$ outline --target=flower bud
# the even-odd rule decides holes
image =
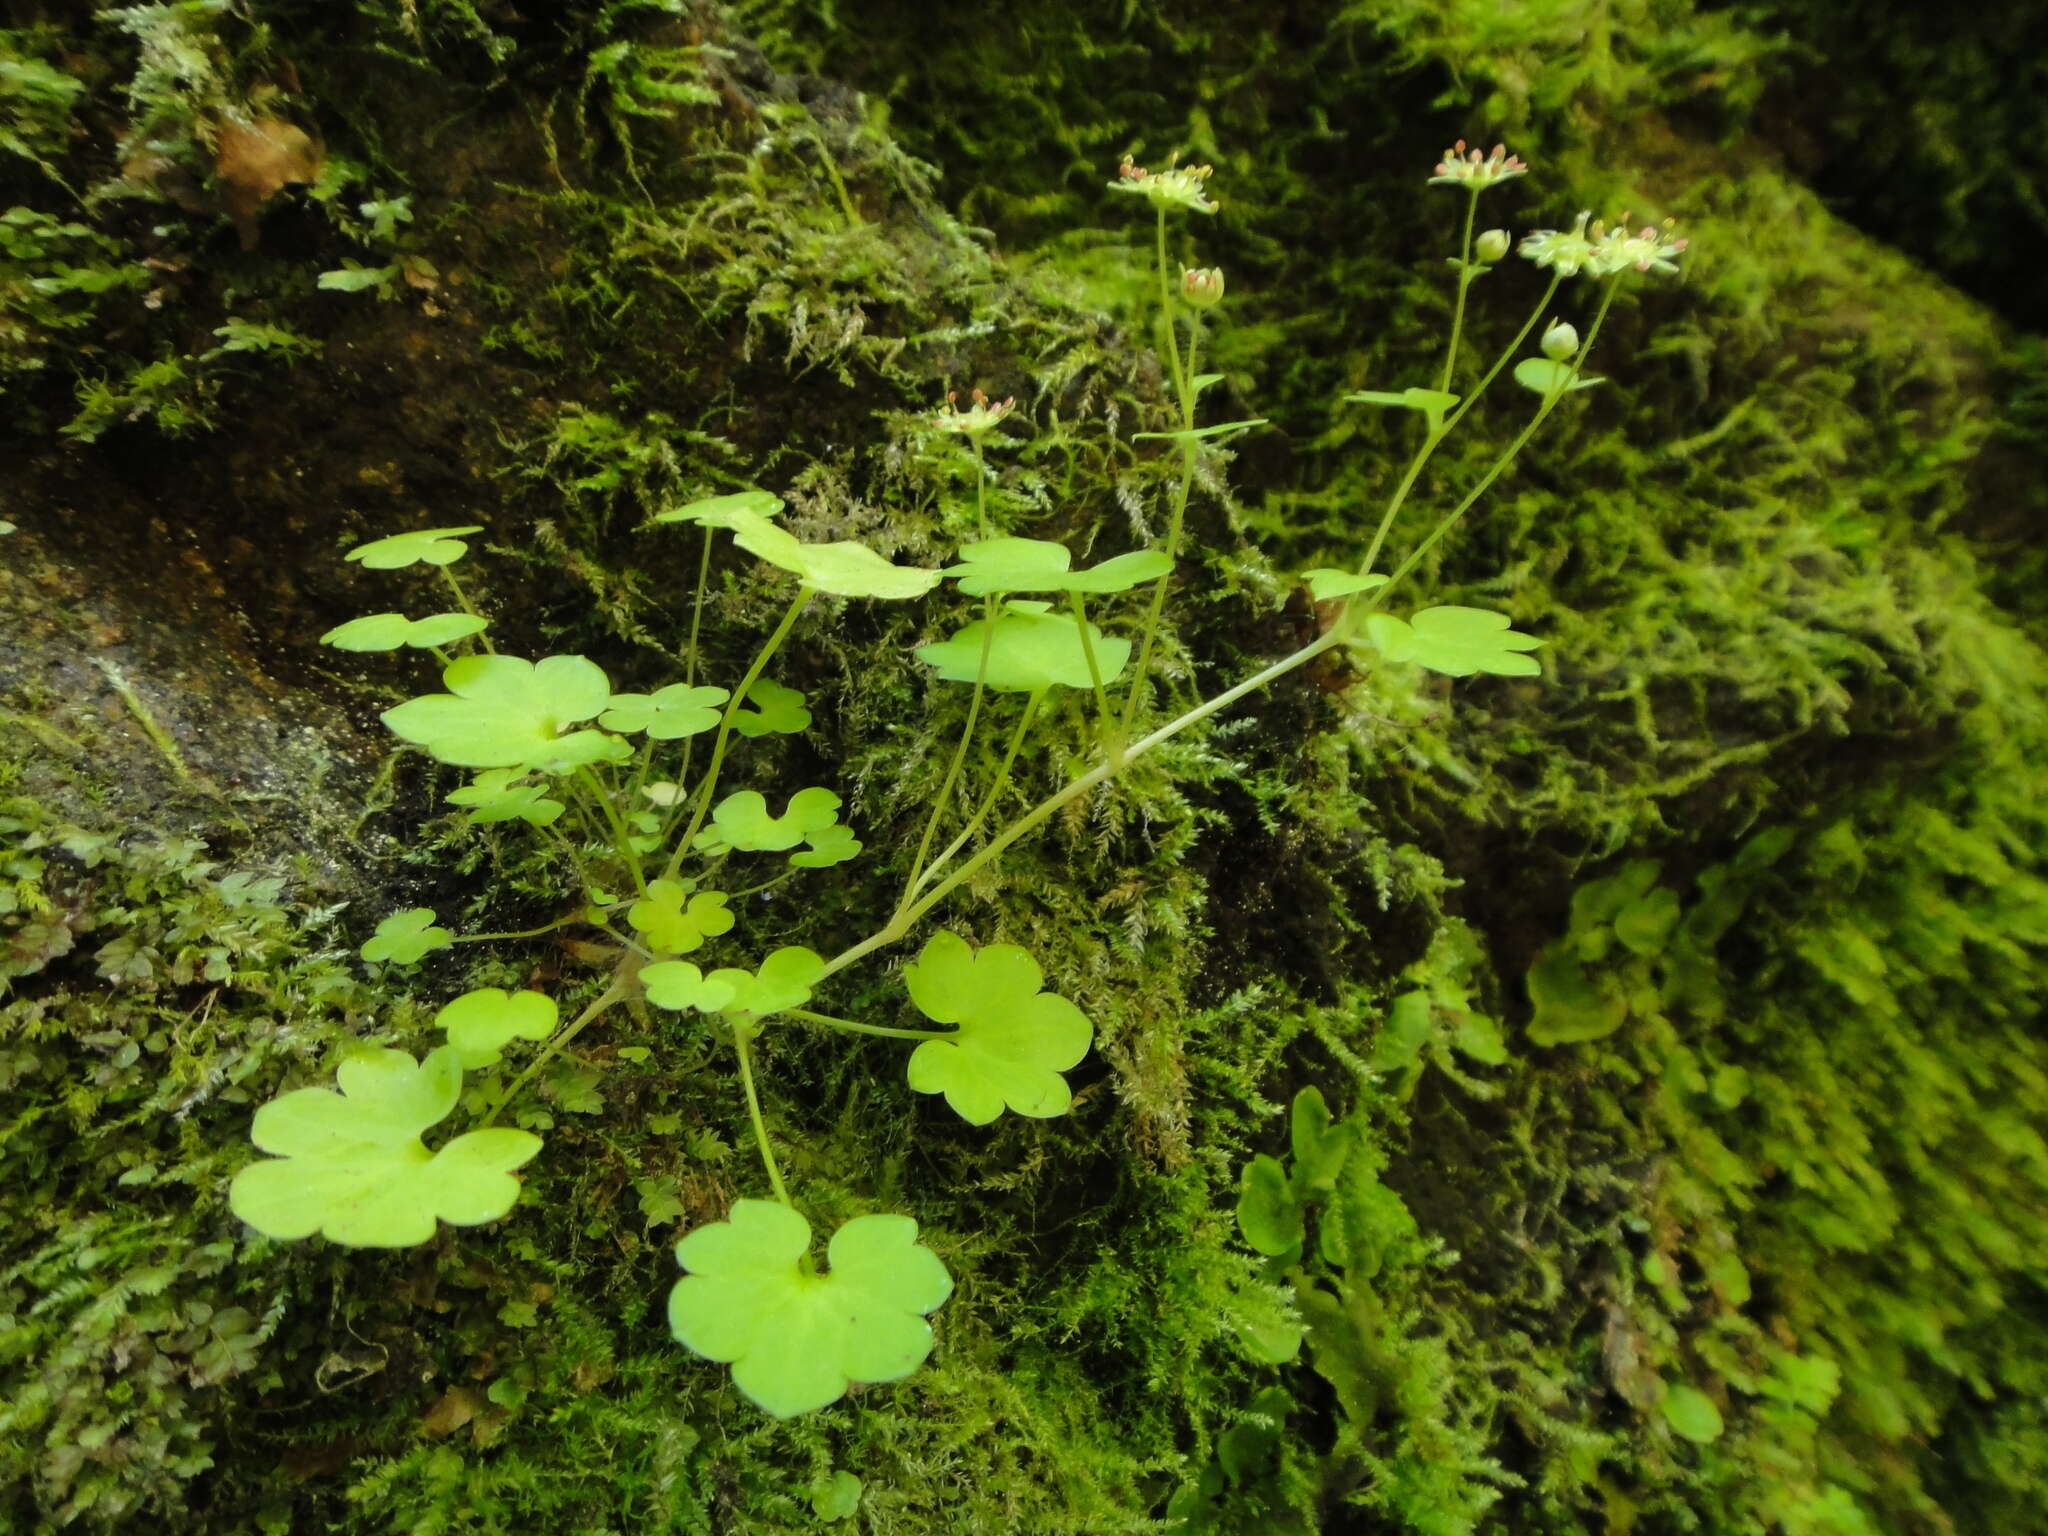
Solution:
[[[1554,360],[1562,361],[1576,352],[1579,346],[1579,335],[1571,324],[1556,320],[1544,333],[1540,345],[1545,355]]]
[[[1196,309],[1209,309],[1221,301],[1225,290],[1225,276],[1220,268],[1186,269],[1183,276],[1183,298]]]
[[[1475,253],[1479,261],[1489,264],[1498,263],[1508,253],[1511,242],[1508,232],[1504,229],[1494,228],[1481,233],[1475,243]]]

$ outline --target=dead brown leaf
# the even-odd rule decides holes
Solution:
[[[235,224],[244,249],[254,249],[257,237],[257,216],[263,204],[287,186],[309,184],[317,180],[323,159],[321,147],[304,131],[281,117],[261,116],[248,121],[224,123],[217,132],[214,170],[222,209]]]

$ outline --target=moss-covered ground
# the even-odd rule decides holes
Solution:
[[[2038,587],[2043,425],[2038,314],[1996,301],[2002,250],[1962,238],[2039,182],[1972,180],[1918,245],[1900,208],[1811,162],[1927,45],[1846,35],[1838,8],[1314,3],[1018,1],[1003,8],[426,0],[105,6],[47,0],[0,31],[0,522],[0,1011],[0,1526],[36,1531],[625,1533],[1759,1533],[1913,1536],[2048,1530],[2048,1047],[2041,1034],[2048,676]],[[972,457],[929,418],[948,388],[1017,396],[1019,423],[990,455],[995,523],[1107,555],[1157,531],[1176,461],[1132,433],[1169,424],[1146,308],[1146,225],[1103,188],[1123,153],[1213,160],[1223,212],[1191,235],[1231,281],[1213,333],[1214,411],[1274,422],[1205,459],[1165,652],[1171,690],[1215,689],[1315,633],[1291,572],[1356,558],[1410,441],[1341,394],[1432,381],[1458,208],[1422,179],[1455,137],[1508,140],[1537,171],[1489,197],[1516,229],[1624,207],[1685,224],[1685,278],[1633,291],[1602,332],[1601,373],[1425,570],[1431,600],[1494,606],[1546,641],[1542,679],[1464,679],[1332,663],[1190,733],[959,894],[950,926],[1027,946],[1098,1029],[1068,1116],[973,1129],[906,1087],[898,1050],[775,1032],[761,1046],[768,1118],[813,1219],[909,1210],[958,1279],[930,1366],[816,1415],[774,1422],[667,1336],[673,1239],[761,1188],[730,1058],[683,1025],[609,1018],[543,1086],[548,1142],[511,1217],[396,1254],[262,1240],[226,1211],[253,1107],[368,1041],[423,1049],[434,1007],[470,984],[593,990],[576,952],[541,939],[370,967],[354,951],[385,912],[422,903],[471,931],[545,923],[573,884],[530,844],[446,817],[438,769],[383,752],[375,711],[431,684],[425,668],[322,650],[323,629],[409,595],[340,551],[399,526],[484,523],[474,578],[509,650],[588,653],[623,687],[670,679],[696,546],[647,516],[689,496],[759,483],[788,496],[792,526],[932,564],[972,530]],[[817,712],[802,736],[748,748],[749,783],[835,786],[869,853],[749,912],[748,943],[844,948],[898,889],[964,707],[909,656],[972,605],[820,605],[796,629],[784,670]],[[1247,1162],[1289,1148],[1287,1104],[1315,1086],[1364,1138],[1299,1264],[1254,1254],[1232,1215]],[[1888,195],[1980,144],[1984,70],[1931,77],[1945,137],[1884,139]],[[738,671],[784,599],[757,565],[720,558],[707,632],[714,676]],[[1506,403],[1475,414],[1422,484],[1413,527],[1482,470],[1515,419]],[[1542,281],[1513,262],[1476,288],[1475,343],[1507,339]],[[1081,760],[1078,704],[1036,727],[1017,805]],[[1841,118],[1815,125],[1808,45],[1864,62]],[[894,1016],[900,954],[847,978],[841,1012]]]

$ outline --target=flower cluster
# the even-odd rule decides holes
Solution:
[[[1596,278],[1609,276],[1631,267],[1639,271],[1677,272],[1675,258],[1687,248],[1688,240],[1672,237],[1673,221],[1667,219],[1661,226],[1647,225],[1632,233],[1628,228],[1628,213],[1623,213],[1611,230],[1604,222],[1589,222],[1590,213],[1581,211],[1571,231],[1538,230],[1523,238],[1519,253],[1537,265],[1570,277],[1582,271]]]
[[[1119,168],[1119,179],[1108,184],[1112,189],[1143,196],[1160,209],[1182,208],[1191,212],[1213,214],[1219,205],[1205,197],[1203,185],[1213,173],[1213,167],[1205,165],[1178,166],[1172,163],[1164,172],[1151,172],[1126,158]]]
[[[1010,414],[1015,404],[1014,396],[993,403],[980,388],[970,391],[970,407],[963,409],[958,406],[957,392],[948,391],[945,405],[935,413],[934,424],[941,429],[959,432],[975,439],[989,432]]]
[[[1489,154],[1477,148],[1469,148],[1460,138],[1436,165],[1429,183],[1465,186],[1476,193],[1515,176],[1526,174],[1528,167],[1516,156],[1508,154],[1503,144],[1496,144]]]
[[[1683,238],[1672,238],[1674,220],[1666,219],[1662,225],[1646,225],[1632,235],[1627,229],[1629,214],[1624,211],[1611,231],[1597,221],[1592,228],[1595,250],[1587,268],[1596,275],[1607,275],[1631,266],[1640,271],[1655,271],[1673,275],[1678,270],[1674,258],[1686,249],[1689,242]]]

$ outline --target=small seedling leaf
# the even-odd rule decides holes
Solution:
[[[1695,1443],[1710,1443],[1723,1433],[1724,1423],[1720,1411],[1713,1401],[1698,1389],[1688,1384],[1668,1385],[1659,1405],[1663,1417],[1675,1434]]]
[[[729,987],[732,997],[719,1008],[726,1015],[740,1020],[757,1019],[803,1005],[810,997],[812,989],[824,978],[824,960],[812,950],[798,946],[786,946],[771,953],[754,973],[734,968],[720,968],[706,977],[706,985]]]
[[[677,1260],[687,1272],[670,1293],[669,1320],[677,1341],[710,1360],[731,1364],[734,1386],[767,1413],[782,1419],[828,1406],[855,1384],[898,1380],[916,1369],[930,1353],[933,1337],[925,1317],[948,1299],[953,1281],[936,1254],[916,1243],[917,1223],[905,1215],[869,1215],[848,1220],[830,1240],[825,1273],[805,1272],[812,1231],[803,1217],[783,1204],[739,1199],[726,1220],[695,1230],[677,1243]]]
[[[451,792],[446,798],[450,803],[471,807],[467,819],[472,824],[494,823],[517,819],[542,827],[550,825],[565,812],[565,803],[548,797],[545,785],[516,783],[527,771],[519,768],[485,770],[469,785]]]
[[[1302,578],[1309,588],[1313,599],[1318,602],[1330,601],[1355,594],[1374,590],[1385,585],[1390,578],[1380,573],[1362,573],[1332,568],[1318,568],[1304,572]]]
[[[793,734],[807,729],[812,722],[812,715],[806,706],[806,694],[764,678],[757,681],[749,691],[742,706],[734,715],[734,727],[743,737],[756,738],[770,734]]]
[[[707,979],[695,963],[670,959],[642,966],[638,976],[647,999],[660,1007],[680,1011],[719,1012],[733,1001],[737,991],[729,982]]]
[[[1586,1042],[1607,1037],[1620,1027],[1628,1015],[1628,999],[1616,988],[1596,982],[1568,952],[1559,947],[1544,951],[1527,973],[1527,991],[1534,1011],[1526,1030],[1531,1042],[1544,1047]]]
[[[542,1041],[552,1034],[560,1018],[554,999],[533,989],[511,992],[494,987],[473,990],[441,1007],[433,1023],[446,1032],[449,1047],[455,1051],[462,1067],[469,1071],[494,1066],[501,1058],[502,1048],[514,1038]]]
[[[612,695],[599,723],[606,729],[628,734],[643,732],[655,740],[676,740],[716,728],[720,718],[720,708],[728,701],[728,691],[720,687],[671,684],[650,695],[633,693]]]
[[[1041,991],[1042,971],[1023,948],[999,943],[977,951],[956,934],[943,930],[932,937],[904,973],[913,1003],[933,1022],[958,1026],[955,1036],[921,1042],[910,1058],[907,1081],[918,1092],[943,1094],[951,1108],[970,1124],[990,1124],[1007,1108],[1020,1115],[1042,1118],[1062,1114],[1071,1102],[1071,1091],[1060,1073],[1080,1063],[1092,1043],[1092,1025],[1078,1007],[1063,997]]]
[[[1560,389],[1566,392],[1589,388],[1605,382],[1604,377],[1578,377],[1566,364],[1547,358],[1527,358],[1518,363],[1513,372],[1517,383],[1538,394],[1547,396]]]
[[[860,1478],[849,1472],[842,1470],[833,1473],[830,1479],[814,1487],[810,1499],[814,1512],[821,1521],[833,1522],[851,1519],[858,1511],[863,1485]]]
[[[987,687],[1003,692],[1037,692],[1055,686],[1083,689],[1092,687],[1087,657],[1073,616],[1037,611],[1038,605],[1013,604],[994,620],[994,633],[988,644]],[[946,680],[973,684],[981,667],[984,634],[990,621],[975,620],[944,641],[920,647],[915,655]],[[1131,642],[1106,636],[1090,622],[1089,639],[1101,680],[1106,685],[1118,677],[1129,660]]]
[[[1286,1170],[1279,1160],[1267,1154],[1259,1154],[1243,1170],[1236,1214],[1240,1231],[1253,1250],[1269,1257],[1279,1256],[1298,1246],[1304,1239],[1304,1212],[1299,1199],[1290,1186]]]
[[[1349,1125],[1334,1121],[1319,1089],[1307,1086],[1297,1094],[1290,1112],[1290,1143],[1293,1160],[1292,1187],[1305,1194],[1323,1193],[1333,1187],[1357,1140]]]
[[[713,810],[713,821],[719,835],[717,840],[732,848],[744,851],[778,851],[791,849],[835,824],[841,797],[831,791],[814,786],[794,793],[783,816],[771,816],[765,798],[755,790],[739,791],[725,798]]]
[[[482,524],[420,530],[389,536],[363,544],[348,552],[345,558],[373,569],[398,569],[417,563],[446,566],[462,558],[468,551],[462,537],[482,531]]]
[[[244,1222],[273,1238],[294,1239],[320,1232],[333,1241],[353,1246],[402,1247],[429,1241],[440,1221],[469,1226],[504,1216],[517,1199],[519,1183],[511,1174],[540,1151],[541,1139],[525,1131],[496,1128],[466,1133],[430,1153],[419,1138],[453,1109],[460,1095],[462,1070],[455,1048],[441,1047],[420,1063],[400,1050],[380,1049],[353,1056],[338,1069],[339,1092],[311,1087],[284,1094],[257,1110],[251,1134],[258,1148],[278,1155],[242,1169],[230,1186],[230,1206]]]
[[[1540,667],[1534,659],[1521,653],[1540,647],[1542,640],[1510,629],[1507,616],[1486,610],[1457,606],[1438,606],[1419,611],[1411,622],[1383,612],[1369,615],[1365,624],[1375,646],[1391,661],[1410,662],[1449,676],[1461,677],[1480,672],[1512,676],[1539,675]]]
[[[431,909],[415,908],[390,915],[380,922],[373,936],[361,946],[360,955],[365,961],[415,964],[429,952],[451,946],[455,938],[450,930],[435,925],[435,914]]]
[[[836,824],[806,834],[807,851],[790,854],[789,863],[797,868],[824,868],[852,860],[862,851],[863,846],[850,827]]]
[[[644,935],[655,952],[672,955],[691,953],[700,948],[707,938],[723,935],[734,926],[735,918],[728,908],[728,895],[715,891],[688,892],[677,880],[657,879],[648,884],[645,897],[630,906],[626,915],[629,925]]]
[[[763,519],[774,518],[785,506],[782,498],[761,490],[750,490],[700,499],[655,515],[654,521],[665,523],[689,522],[712,528],[733,526],[732,515],[736,513]]]

